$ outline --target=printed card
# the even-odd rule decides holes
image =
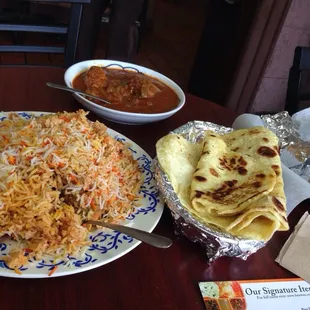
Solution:
[[[259,310],[263,309],[300,310],[310,310],[310,284],[299,278],[292,279],[279,279],[263,280],[233,281],[211,282],[199,282],[199,287],[207,310]]]

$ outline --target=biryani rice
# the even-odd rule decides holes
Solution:
[[[0,237],[7,235],[21,243],[20,248],[10,253],[6,258],[8,266],[15,269],[26,263],[28,258],[34,257],[39,258],[44,254],[50,254],[56,257],[75,254],[88,244],[87,235],[92,226],[82,224],[84,220],[95,220],[102,219],[109,222],[120,222],[133,212],[143,178],[137,162],[133,158],[131,153],[125,145],[109,136],[107,129],[102,123],[89,121],[86,117],[87,113],[80,109],[77,113],[65,113],[51,114],[26,120],[15,114],[10,114],[9,118],[0,123]]]

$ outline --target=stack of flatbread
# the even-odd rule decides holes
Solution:
[[[206,131],[204,138],[199,144],[190,143],[183,136],[176,134],[170,134],[160,139],[156,145],[158,160],[163,170],[168,176],[172,185],[182,204],[196,219],[204,224],[239,237],[268,241],[276,230],[289,230],[286,214],[286,202],[277,137],[271,131],[264,127],[252,127],[254,128],[237,130],[224,135],[219,135],[211,131]]]

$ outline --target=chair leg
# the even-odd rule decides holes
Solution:
[[[79,36],[80,27],[82,14],[83,10],[83,4],[79,4],[75,3],[76,4],[72,4],[70,18],[70,23],[68,28],[67,41],[65,49],[65,53],[64,66],[68,67],[74,63],[76,58],[76,54]]]
[[[298,111],[299,97],[299,90],[300,72],[297,68],[293,67],[290,70],[288,83],[286,99],[285,108],[289,113],[291,115],[297,112]]]
[[[141,45],[142,38],[144,35],[146,31],[147,25],[147,13],[149,4],[149,0],[143,0],[142,10],[140,14],[139,19],[140,24],[138,30],[139,35],[138,36],[137,48],[137,52],[139,52]]]
[[[290,69],[286,96],[285,109],[289,112],[290,116],[298,111],[299,97],[300,72],[300,68],[303,49],[302,47],[296,46],[294,54],[293,65]]]
[[[124,0],[114,0],[113,2],[112,13],[110,23],[109,39],[108,42],[106,57],[110,59],[121,60],[129,62],[132,62],[136,54],[138,42],[138,38],[139,32],[133,29],[133,28],[137,29],[136,24],[135,24],[139,16],[142,9],[143,4],[143,0],[130,0],[132,1]]]
[[[82,16],[80,32],[79,39],[77,55],[77,61],[81,61],[93,58],[99,36],[102,14],[109,4],[111,0],[92,0],[89,4],[85,4],[83,8],[83,12]]]

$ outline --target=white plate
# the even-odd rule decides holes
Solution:
[[[9,240],[1,242],[0,241],[0,276],[23,278],[42,278],[49,277],[48,272],[58,265],[57,271],[53,273],[51,277],[64,276],[82,272],[99,267],[119,258],[132,250],[142,242],[116,231],[108,230],[98,230],[88,235],[93,244],[87,247],[85,254],[80,257],[70,257],[70,266],[63,260],[54,262],[52,257],[47,256],[40,260],[33,260],[28,264],[20,268],[22,274],[18,275],[5,264],[1,257],[14,248],[16,242]],[[153,230],[159,221],[163,211],[164,204],[156,185],[153,168],[152,159],[145,151],[132,141],[121,134],[111,129],[108,129],[109,134],[116,139],[130,143],[130,148],[134,158],[138,160],[139,165],[143,172],[145,180],[140,190],[143,196],[140,207],[136,209],[135,213],[128,217],[126,221],[126,225],[150,232]],[[43,112],[16,112],[22,117],[27,119],[34,115],[38,116],[49,113]],[[0,113],[0,121],[6,118],[8,113]]]

